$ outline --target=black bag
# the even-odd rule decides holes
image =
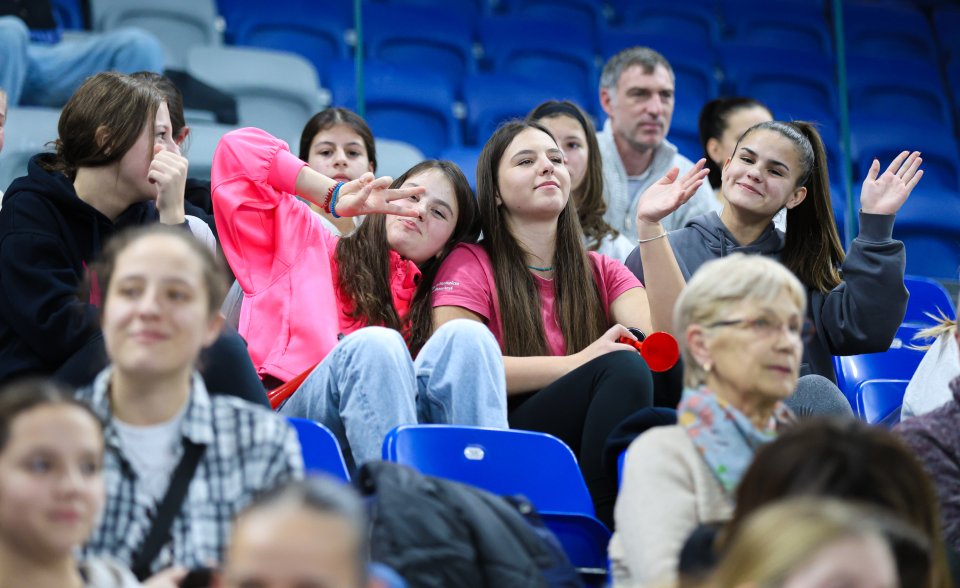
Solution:
[[[370,517],[370,547],[372,560],[391,566],[414,588],[444,588],[451,586],[466,588],[571,588],[583,586],[578,575],[556,540],[546,528],[535,529],[510,502],[483,490],[451,481],[425,476],[408,467],[389,462],[370,462],[361,467],[354,481],[361,493],[368,498]],[[523,500],[524,509],[533,512],[533,506]]]

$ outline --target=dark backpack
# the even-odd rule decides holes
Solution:
[[[369,505],[371,558],[392,567],[414,588],[444,588],[450,586],[469,588],[571,588],[583,586],[580,579],[553,535],[543,525],[531,524],[521,511],[531,514],[536,512],[526,499],[512,502],[480,489],[451,481],[425,476],[408,467],[389,462],[372,462],[362,466],[355,480],[360,492],[367,497]]]

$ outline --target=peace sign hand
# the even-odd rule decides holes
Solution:
[[[335,206],[331,204],[331,210],[341,217],[350,217],[378,213],[392,214],[398,216],[415,217],[419,214],[414,210],[396,205],[391,202],[424,193],[425,188],[421,186],[415,187],[391,189],[389,187],[393,180],[387,176],[374,179],[373,174],[367,173],[357,179],[346,183],[340,188]]]
[[[880,160],[874,160],[863,183],[861,191],[861,208],[863,212],[875,214],[896,214],[902,206],[923,175],[923,171],[918,168],[922,162],[919,151],[911,152],[903,151],[896,157],[883,174],[878,176],[880,169]]]

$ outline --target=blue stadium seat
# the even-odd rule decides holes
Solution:
[[[846,46],[853,52],[865,55],[902,58],[913,58],[935,64],[938,57],[932,30],[923,13],[912,6],[904,5],[899,6],[848,1],[844,2],[843,19]],[[891,68],[887,70],[892,76],[897,70]]]
[[[465,146],[444,150],[440,155],[440,159],[448,160],[454,163],[459,167],[466,177],[472,189],[476,191],[476,172],[477,162],[481,151],[481,147],[473,147]]]
[[[947,127],[928,124],[910,124],[904,121],[892,122],[889,117],[858,117],[851,121],[851,141],[855,164],[855,180],[858,184],[865,178],[874,157],[879,158],[881,165],[881,174],[897,154],[904,150],[918,150],[922,153],[924,175],[915,193],[922,193],[930,189],[956,191],[960,190],[960,153],[956,139]]]
[[[379,4],[366,4],[364,12],[363,38],[370,58],[401,66],[423,67],[426,63],[434,71],[450,79],[454,85],[458,85],[465,74],[475,71],[473,31],[473,21],[462,13],[450,8]]]
[[[936,9],[931,19],[936,32],[939,45],[944,58],[944,62],[956,63],[960,62],[960,37],[957,33],[960,29],[960,6],[954,5],[946,5]]]
[[[291,417],[287,419],[297,432],[303,456],[305,469],[308,474],[324,473],[347,482],[351,480],[338,443],[332,432],[320,423],[300,418]]]
[[[620,25],[652,33],[673,35],[681,39],[701,39],[714,47],[720,38],[720,28],[714,11],[706,10],[688,2],[649,2],[647,3],[631,3],[621,11],[616,22]]]
[[[568,99],[583,105],[581,97],[577,95],[575,89],[565,89],[561,86],[552,89],[548,83],[531,83],[527,79],[510,75],[500,75],[481,74],[467,77],[463,85],[464,102],[466,107],[466,144],[482,146],[501,122],[513,118],[523,118],[536,106],[544,101],[554,99]]]
[[[908,274],[957,281],[960,268],[960,225],[957,221],[960,217],[960,196],[955,192],[947,192],[928,190],[917,193],[919,186],[898,213],[894,230],[894,237],[903,241],[906,249],[906,270]]]
[[[580,570],[602,575],[606,566],[606,547],[610,537],[609,531],[595,518],[592,502],[572,451],[556,437],[536,432],[441,425],[398,426],[385,437],[382,458],[414,467],[427,475],[451,479],[482,488],[498,495],[524,494],[540,512],[545,523],[557,536],[574,565]]]
[[[86,27],[81,0],[53,0],[52,5],[55,17],[64,29],[75,30],[84,30]]]
[[[719,6],[729,38],[759,46],[789,49],[798,49],[828,55],[833,53],[831,37],[824,16],[823,9],[812,2],[785,2],[775,3],[768,0],[723,0]]]
[[[460,122],[454,115],[454,90],[450,80],[426,68],[402,67],[372,60],[364,63],[365,119],[376,136],[403,141],[412,144],[427,157],[435,157],[446,148],[462,144]],[[327,71],[334,105],[356,110],[357,106],[354,63],[342,60],[331,63]]]
[[[737,42],[728,42],[721,45],[720,52],[728,94],[755,98],[768,105],[778,119],[815,121],[825,125],[836,125],[839,120],[838,96],[834,76],[834,66],[832,58],[813,52],[757,46],[751,43]]]
[[[953,100],[954,113],[957,120],[960,120],[960,51],[957,55],[947,66],[947,77],[948,83]]]
[[[578,103],[586,105],[586,98],[596,92],[598,73],[595,61],[595,42],[593,30],[573,22],[504,17],[494,17],[481,20],[479,27],[479,38],[484,54],[484,60],[495,73],[525,77],[534,85],[555,85],[560,82],[576,90]]]
[[[340,2],[326,2],[323,8],[323,18],[303,18],[318,11],[316,4],[310,0],[287,0],[266,5],[258,0],[219,0],[218,5],[226,24],[225,40],[232,44],[287,51],[298,54],[311,62],[321,74],[330,60],[348,57],[350,49],[346,39],[352,34],[353,16],[349,4]]]
[[[871,422],[877,422],[888,415],[886,409],[874,407],[868,411],[864,405],[862,385],[866,382],[874,380],[899,380],[908,381],[916,370],[925,352],[910,348],[914,335],[921,329],[905,325],[899,328],[896,337],[886,352],[837,357],[833,358],[839,386],[855,412],[862,418]],[[888,402],[880,406],[889,406]]]
[[[861,383],[857,391],[855,413],[868,423],[891,427],[899,422],[903,399],[909,380],[879,380],[869,380]]]
[[[498,5],[507,13],[537,19],[560,20],[588,24],[597,27],[601,26],[605,21],[603,2],[595,0],[499,0]]]
[[[472,20],[483,15],[489,15],[492,11],[492,3],[488,0],[377,0],[374,4],[388,4],[404,6],[414,6],[432,8],[437,7],[441,7],[445,9],[454,9],[460,13],[469,16]],[[343,2],[342,4],[351,5],[353,3]]]
[[[952,129],[953,118],[939,70],[935,61],[929,63],[913,59],[882,58],[875,56],[850,56],[847,65],[850,111],[857,116],[872,116],[888,120],[893,119],[904,122],[926,122]],[[911,75],[907,76],[896,73],[908,71]]]
[[[931,326],[936,322],[930,316],[938,317],[942,313],[949,318],[956,318],[956,312],[953,301],[945,288],[935,280],[919,276],[905,276],[904,283],[910,294],[907,308],[903,324],[923,328]]]

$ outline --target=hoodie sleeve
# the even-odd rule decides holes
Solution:
[[[860,212],[860,233],[853,242],[842,266],[843,282],[822,298],[821,306],[817,310],[818,297],[815,293],[811,298],[818,333],[822,333],[833,355],[849,355],[887,351],[904,317],[909,294],[904,285],[905,255],[903,243],[892,238],[895,215],[869,214]]]
[[[286,143],[259,129],[245,128],[224,134],[215,151],[211,175],[212,199],[221,245],[238,281],[245,292],[255,294],[268,286],[294,265],[304,248],[322,243],[331,251],[337,239],[323,227],[318,216],[306,205],[295,197],[296,181],[301,168],[307,164],[291,154]]]
[[[8,232],[0,239],[0,315],[9,328],[45,365],[51,371],[56,369],[100,332],[96,307],[81,301],[78,291],[78,269],[70,256],[62,239],[39,228],[35,231],[22,229]],[[50,219],[50,226],[56,226],[55,220]]]

